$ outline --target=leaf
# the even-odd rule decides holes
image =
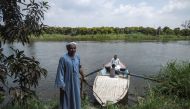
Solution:
[[[17,79],[12,82],[14,83],[18,82],[18,79]]]
[[[8,60],[14,59],[14,55],[9,55],[11,56],[7,57],[7,61]]]

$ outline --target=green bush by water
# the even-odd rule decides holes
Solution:
[[[176,96],[178,97],[190,99],[190,62],[183,62],[171,61],[173,62],[169,62],[166,67],[162,68],[160,73],[159,74],[156,78],[160,80],[161,82],[157,84],[157,85],[154,89],[160,93],[168,95]]]
[[[146,98],[142,99],[137,105],[132,107],[131,109],[190,109],[190,66],[190,62],[186,61],[187,62],[182,61],[184,62],[170,61],[172,62],[167,63],[167,65],[161,69],[160,73],[156,76],[157,79],[161,81],[161,82],[155,84],[155,86],[151,88],[150,89],[147,93],[147,94]]]

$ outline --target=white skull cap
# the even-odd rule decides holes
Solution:
[[[71,45],[77,45],[77,43],[75,42],[68,42],[66,45],[66,46]]]

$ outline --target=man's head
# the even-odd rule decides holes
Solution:
[[[112,64],[112,68],[115,68],[116,65],[114,64]]]
[[[114,55],[114,59],[117,59],[117,55]]]
[[[74,56],[76,52],[76,43],[75,42],[71,42],[66,45],[66,46],[69,56]]]

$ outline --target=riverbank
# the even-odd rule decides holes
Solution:
[[[149,88],[145,97],[138,97],[137,102],[137,104],[130,106],[126,103],[110,105],[102,108],[100,105],[95,105],[89,102],[88,96],[82,101],[82,105],[83,109],[134,109],[183,109],[189,109],[190,107],[190,81],[189,83],[190,75],[190,62],[188,61],[184,62],[171,61],[165,66],[161,69],[159,74],[153,77],[161,82],[155,83],[154,86]],[[58,109],[58,100],[53,100],[46,102],[41,102],[37,100],[33,99],[32,99],[29,104],[29,105],[28,109],[38,109],[36,108],[45,109]],[[17,105],[15,106],[8,105],[10,106],[3,108],[4,109],[25,109]]]
[[[132,107],[132,109],[190,109],[190,81],[189,83],[190,75],[190,62],[188,61],[184,62],[170,61],[166,66],[162,68],[160,72],[155,78],[160,81],[161,82],[159,82],[147,92],[147,96],[141,100],[139,102],[136,106]]]
[[[105,41],[116,40],[133,41],[168,41],[185,40],[190,40],[190,36],[185,36],[169,35],[160,35],[158,36],[146,35],[139,33],[140,34],[135,33],[137,34],[105,34],[89,35],[79,35],[73,36],[69,35],[55,34],[45,34],[39,37],[31,37],[31,40],[34,41],[72,41],[70,40],[75,41]]]

